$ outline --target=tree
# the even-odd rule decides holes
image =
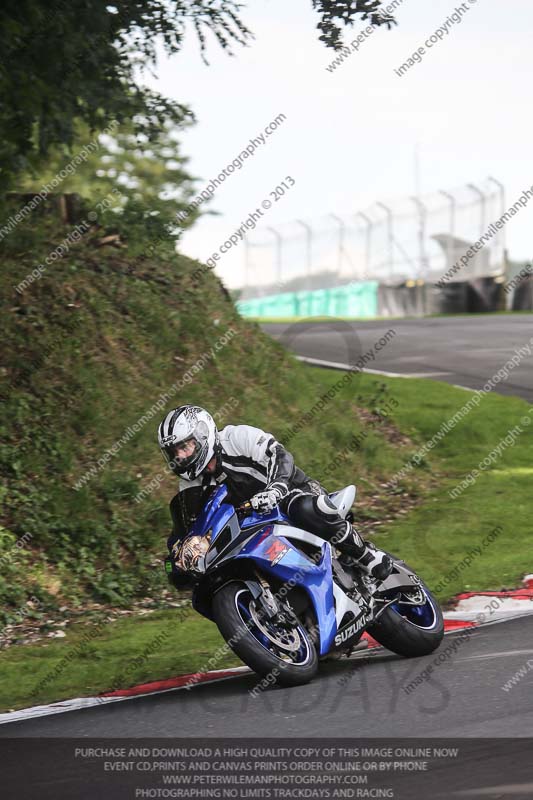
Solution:
[[[136,73],[156,63],[156,46],[161,41],[168,55],[179,51],[188,27],[196,32],[202,54],[206,52],[208,32],[212,34],[221,47],[229,51],[234,44],[246,45],[252,35],[238,16],[242,6],[232,0],[121,0],[115,7],[107,0],[3,0],[0,9],[0,189],[5,189],[14,175],[36,166],[55,144],[70,146],[73,142],[76,122],[83,121],[91,131],[100,130],[114,118],[120,122],[135,120],[135,128],[152,142],[165,122],[181,123],[190,113],[187,108],[137,84]],[[338,49],[342,46],[342,28],[360,18],[369,19],[372,25],[390,24],[392,18],[380,13],[381,0],[311,0],[319,15],[320,38],[329,48]]]
[[[0,189],[7,186],[11,175],[36,166],[54,144],[72,145],[76,120],[82,120],[92,130],[100,130],[114,118],[121,122],[135,120],[136,130],[153,141],[165,121],[179,123],[190,114],[185,107],[137,84],[135,78],[136,69],[155,63],[157,42],[162,41],[168,54],[180,49],[187,24],[192,25],[199,37],[201,49],[206,47],[206,31],[210,30],[223,48],[228,48],[230,40],[243,43],[250,34],[236,16],[237,6],[233,2],[206,0],[120,0],[120,11],[105,0],[2,0],[0,19]]]
[[[75,128],[75,152],[84,155],[84,159],[62,179],[56,191],[77,193],[84,198],[89,220],[126,233],[129,241],[146,236],[157,239],[162,235],[169,241],[179,236],[181,230],[192,225],[199,215],[195,210],[180,219],[178,215],[187,209],[195,192],[195,178],[189,174],[186,167],[188,159],[180,153],[179,130],[167,120],[150,142],[144,134],[135,132],[133,123],[125,123],[111,135],[92,136],[87,125],[78,123]],[[21,176],[18,181],[18,190],[37,193],[44,187],[53,185],[54,176],[64,175],[70,162],[64,146],[54,146],[37,173]],[[140,236],[136,236],[135,228],[140,228]]]

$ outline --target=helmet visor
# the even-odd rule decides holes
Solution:
[[[163,452],[168,463],[175,473],[179,474],[183,474],[189,471],[196,462],[200,461],[207,450],[208,444],[208,427],[202,420],[198,424],[192,434],[181,440],[173,441],[166,444],[162,447]]]

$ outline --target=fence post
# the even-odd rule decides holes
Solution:
[[[426,207],[418,197],[412,197],[411,199],[417,208],[419,215],[419,229],[418,233],[419,245],[419,262],[418,275],[414,276],[419,279],[423,275],[424,279],[427,279],[428,275],[428,264],[425,249],[426,223],[426,219],[427,211]]]
[[[481,201],[480,233],[481,235],[485,233],[486,227],[486,196],[479,187],[472,183],[467,184],[467,186],[471,191],[477,194]]]
[[[358,212],[356,216],[361,218],[366,224],[365,247],[365,274],[364,276],[365,280],[369,280],[369,272],[371,260],[371,247],[372,243],[371,239],[372,235],[373,223],[372,219],[366,214],[362,212]]]
[[[342,267],[342,259],[344,251],[345,224],[341,218],[334,214],[330,214],[329,216],[336,221],[339,227],[338,251],[338,255],[337,274],[340,275]]]
[[[393,215],[392,209],[379,200],[376,205],[385,211],[387,216],[388,242],[389,263],[390,271],[390,279],[392,285],[394,276],[394,238]]]
[[[500,206],[501,216],[506,212],[506,201],[505,188],[503,184],[490,175],[487,179],[498,187],[500,198]],[[504,275],[506,271],[506,263],[505,259],[506,247],[506,229],[504,225],[497,234],[500,241],[500,245],[502,250],[502,264]]]
[[[453,240],[455,237],[456,215],[456,199],[454,195],[444,190],[440,190],[439,193],[449,200],[450,204],[450,219],[449,224],[450,228],[448,240],[448,259],[447,270],[452,266],[452,254],[454,246]]]
[[[277,230],[272,227],[267,227],[267,230],[273,234],[275,238],[276,242],[276,282],[278,286],[278,292],[282,284],[281,273],[282,275],[282,244],[283,240],[280,234]]]
[[[310,225],[303,221],[298,219],[296,222],[303,227],[306,233],[306,265],[308,284],[308,289],[312,288],[311,287],[312,261],[312,229]]]

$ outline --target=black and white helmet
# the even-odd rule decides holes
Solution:
[[[158,434],[159,445],[164,457],[170,468],[175,474],[188,480],[193,480],[199,476],[211,460],[217,453],[220,445],[217,427],[211,415],[203,408],[196,406],[184,405],[170,411],[159,425]],[[179,453],[180,447],[183,452]]]

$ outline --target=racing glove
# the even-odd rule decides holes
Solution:
[[[266,513],[271,511],[278,505],[280,501],[287,493],[286,487],[281,487],[280,485],[276,485],[262,492],[258,493],[251,498],[250,502],[253,508],[260,513]]]

